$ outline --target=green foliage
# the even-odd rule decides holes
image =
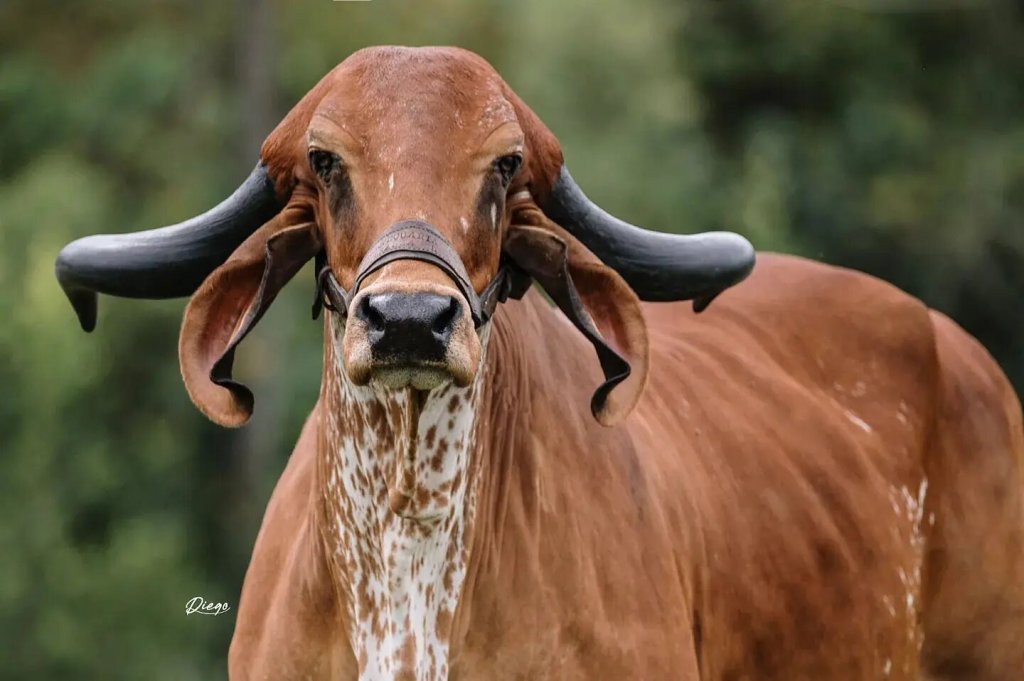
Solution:
[[[1023,325],[1016,314],[1024,285],[1024,33],[1019,5],[994,0],[983,7],[927,12],[880,12],[823,0],[640,1],[442,0],[432,3],[271,2],[265,25],[255,11],[270,0],[210,5],[182,0],[71,3],[22,0],[0,6],[0,429],[0,679],[222,679],[233,616],[185,617],[184,604],[194,594],[235,605],[263,505],[318,390],[320,331],[307,317],[310,275],[299,275],[238,356],[238,372],[258,395],[255,422],[238,432],[216,430],[191,407],[177,373],[176,340],[183,302],[144,303],[103,299],[98,332],[82,335],[52,276],[53,259],[61,245],[76,236],[176,222],[217,202],[243,177],[257,155],[246,129],[268,125],[245,106],[251,89],[240,54],[265,54],[272,116],[282,114],[331,67],[358,47],[379,43],[460,44],[488,57],[561,139],[575,176],[606,207],[640,223],[680,232],[729,227],[749,235],[760,248],[795,252],[868,271],[897,283],[957,319],[989,346],[1019,388],[1024,388]]]

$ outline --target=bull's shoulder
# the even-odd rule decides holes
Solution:
[[[764,255],[749,280],[729,291],[698,316],[685,304],[646,307],[651,343],[651,373],[641,417],[662,438],[680,430],[701,431],[706,448],[718,454],[729,450],[730,465],[742,468],[747,457],[760,466],[765,442],[773,442],[768,465],[780,466],[799,461],[836,467],[838,461],[866,458],[851,465],[862,468],[918,458],[936,409],[939,364],[936,357],[935,330],[926,305],[895,287],[869,275],[793,257]]]

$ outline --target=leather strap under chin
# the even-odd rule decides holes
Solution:
[[[323,306],[344,316],[366,277],[390,263],[399,260],[418,260],[437,266],[451,279],[469,304],[474,325],[477,329],[490,319],[497,305],[511,297],[519,300],[531,284],[530,278],[513,263],[503,257],[496,275],[478,295],[474,289],[461,259],[449,241],[432,226],[425,222],[410,220],[396,223],[386,230],[370,248],[360,263],[351,289],[346,291],[340,284],[326,260],[325,252],[321,251],[316,257],[316,294],[312,311],[314,319],[318,318]]]

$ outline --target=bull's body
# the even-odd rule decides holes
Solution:
[[[64,247],[56,271],[86,331],[96,323],[96,293],[157,298],[192,293],[178,347],[184,383],[197,407],[219,424],[238,427],[252,414],[253,395],[230,376],[235,349],[291,277],[313,258],[327,314],[321,396],[272,499],[243,589],[230,660],[233,680],[646,679],[796,681],[900,680],[1019,681],[1024,677],[1024,447],[1019,401],[988,353],[955,325],[894,288],[869,277],[799,260],[767,256],[749,282],[722,297],[699,319],[682,303],[641,306],[640,301],[692,301],[698,310],[751,272],[754,250],[742,236],[719,233],[683,236],[650,232],[609,215],[583,193],[565,167],[557,139],[482,58],[459,49],[381,47],[358,51],[325,76],[269,135],[251,176],[220,206],[178,225],[131,235],[90,236]],[[559,307],[558,314],[536,292],[491,314],[502,296],[522,292],[524,275],[536,281]]]
[[[696,319],[686,304],[645,305],[651,343],[651,373],[645,396],[623,426],[606,430],[580,412],[598,375],[586,342],[536,294],[503,308],[493,322],[470,461],[463,576],[454,611],[422,617],[406,612],[405,625],[419,635],[395,643],[394,678],[527,679],[843,680],[864,679],[985,679],[1011,681],[1024,677],[1024,453],[1019,402],[1001,372],[983,349],[954,324],[888,285],[863,275],[789,258],[765,256],[752,277]],[[339,564],[338,485],[331,483],[338,434],[331,431],[333,349],[327,333],[324,389],[272,498],[246,578],[230,660],[232,679],[356,679],[368,653],[353,643],[352,569]],[[402,570],[416,570],[415,558],[386,567],[396,591],[410,588]],[[423,649],[422,635],[447,642],[442,648]],[[377,430],[377,452],[394,451]]]

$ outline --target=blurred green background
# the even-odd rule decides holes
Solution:
[[[1024,276],[1024,19],[1019,3],[898,1],[462,0],[356,2],[257,0],[214,3],[186,0],[7,1],[0,3],[0,651],[1,679],[222,679],[234,614],[186,617],[183,606],[194,595],[235,605],[263,507],[318,390],[320,327],[307,319],[312,276],[300,275],[239,353],[236,374],[256,390],[257,412],[249,427],[229,432],[210,425],[191,406],[177,372],[176,343],[183,302],[102,301],[97,333],[82,334],[52,275],[53,258],[65,241],[97,231],[124,231],[174,222],[202,211],[228,194],[252,167],[261,140],[286,110],[331,67],[359,47],[381,43],[462,45],[487,57],[560,138],[575,177],[606,208],[640,224],[684,232],[727,227],[745,233],[762,249],[783,250],[862,269],[895,282],[960,321],[990,348],[1020,390],[1024,386],[1024,322],[1020,315]]]

